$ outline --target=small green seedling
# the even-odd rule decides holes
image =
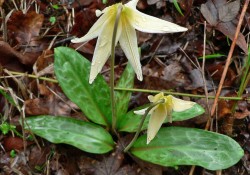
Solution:
[[[17,127],[6,122],[5,122],[0,125],[0,129],[5,136],[7,134],[11,131],[16,131],[15,128]]]
[[[0,127],[0,131],[5,135],[12,131],[13,132],[20,137],[22,137],[22,135],[16,130],[16,126],[14,125],[12,125],[6,122],[5,122],[1,124]]]
[[[49,22],[50,21],[52,25],[54,25],[56,21],[56,17],[53,16],[49,18]]]
[[[10,156],[13,158],[17,157],[16,156],[16,151],[15,150],[11,150],[10,152]]]
[[[58,8],[60,7],[56,4],[51,6],[56,10],[60,9]]]

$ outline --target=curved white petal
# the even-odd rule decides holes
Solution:
[[[101,16],[103,13],[104,12],[100,10],[96,10],[95,13],[97,17]]]
[[[155,95],[156,96],[149,95],[148,98],[150,102],[154,103],[160,100],[160,99],[164,99],[164,94],[165,93],[161,92]]]
[[[152,33],[169,33],[182,32],[187,31],[187,28],[182,27],[178,25],[161,19],[151,16],[144,14],[133,8],[131,8],[125,5],[126,6],[124,10],[124,12],[128,18],[131,25],[136,29],[143,32]]]
[[[149,94],[148,99],[150,102],[154,102],[154,96],[152,95],[150,95]]]
[[[128,7],[136,9],[137,4],[139,0],[132,0],[125,4],[126,7]]]
[[[147,138],[147,144],[149,144],[152,139],[153,141],[153,139],[156,135],[160,128],[166,118],[167,114],[167,108],[166,110],[165,105],[159,105],[158,108],[155,109],[152,113],[150,117],[149,124],[148,123]]]
[[[122,25],[122,32],[119,41],[120,45],[126,56],[132,66],[134,70],[137,75],[138,80],[142,81],[143,79],[141,66],[139,52],[137,44],[137,38],[135,29],[129,24],[127,18],[124,16],[123,15],[121,19]]]
[[[113,17],[108,20],[104,23],[103,29],[100,34],[98,38],[94,52],[93,59],[91,64],[91,68],[90,73],[89,83],[92,84],[97,75],[101,70],[103,66],[109,57],[111,53],[112,37],[114,27],[115,17],[114,15]],[[117,30],[116,45],[118,41],[121,34],[121,29],[122,27],[120,22]]]
[[[148,108],[144,108],[144,109],[134,111],[134,114],[140,115],[144,115],[146,111]]]
[[[113,17],[108,13],[104,13],[94,24],[90,29],[87,34],[80,38],[76,38],[71,40],[71,42],[76,43],[85,42],[97,37],[98,36],[99,36],[102,31],[102,30],[105,26],[105,22],[110,20]]]
[[[195,106],[195,102],[187,101],[176,98],[172,96],[173,110],[177,112],[179,112],[189,109],[193,107],[194,104]]]

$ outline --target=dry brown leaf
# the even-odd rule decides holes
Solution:
[[[14,11],[8,22],[8,33],[10,37],[11,38],[15,38],[18,43],[23,44],[27,44],[30,46],[38,45],[35,42],[36,38],[38,37],[43,23],[44,17],[42,14],[37,14],[36,12],[32,11],[29,12],[25,14],[24,15],[22,11],[16,11],[15,13]]]
[[[236,119],[243,119],[249,116],[250,116],[250,111],[247,110],[243,112],[236,112],[234,116]]]
[[[20,63],[26,64],[29,59],[27,56],[25,56],[14,49],[7,43],[3,41],[0,41],[0,65],[10,70],[23,72],[23,65]]]
[[[219,62],[211,65],[207,65],[206,67],[212,77],[213,81],[217,81],[219,82],[221,78],[222,74],[224,70],[224,62]],[[236,75],[235,71],[231,68],[229,68],[224,82],[224,86],[232,86],[232,85],[236,79]]]
[[[201,12],[202,14],[211,26],[216,27],[214,28],[221,32],[226,36],[228,36],[233,41],[236,30],[236,25],[231,21],[235,19],[238,14],[240,6],[240,1],[238,0],[233,2],[227,3],[223,0],[214,1],[210,0],[208,0],[206,3],[201,5]],[[245,53],[249,53],[248,52],[247,44],[245,38],[242,33],[239,33],[238,39],[236,43]]]
[[[36,146],[34,146],[33,148],[32,146],[29,156],[29,165],[31,168],[35,168],[36,166],[40,166],[45,165],[43,164],[47,161],[48,157],[48,156],[50,152],[51,151],[49,147],[42,147],[41,150]]]
[[[219,20],[223,21],[224,22],[228,22],[236,18],[237,15],[239,11],[240,7],[240,1],[238,0],[236,1],[225,4],[218,9],[219,15]]]
[[[50,86],[50,90],[51,89],[57,94],[62,98],[60,100],[60,98],[56,96],[44,85],[39,85],[39,91],[42,96],[43,94],[43,97],[33,99],[29,99],[25,101],[25,113],[28,115],[54,115],[69,116],[71,111],[71,108],[67,102],[67,104],[61,100],[62,99],[68,102],[66,98],[60,91],[57,86],[52,83],[47,83],[47,86]]]
[[[210,25],[215,26],[217,25],[218,21],[218,13],[216,8],[213,2],[211,1],[213,0],[208,0],[206,3],[201,5],[201,12]]]
[[[1,8],[4,2],[4,0],[0,0],[0,4]]]
[[[116,149],[116,151],[112,153],[107,156],[103,157],[104,158],[100,161],[96,160],[92,158],[86,157],[81,157],[78,163],[78,165],[81,170],[81,174],[85,174],[100,175],[100,174],[107,175],[111,175],[109,174],[116,175],[120,175],[122,174],[121,170],[121,166],[124,159],[124,154],[120,149]]]
[[[221,31],[224,35],[229,37],[232,41],[234,38],[235,33],[236,29],[236,26],[231,22],[220,22],[222,23],[218,23],[218,25],[216,27],[217,30]],[[248,49],[246,41],[244,35],[241,33],[239,33],[238,38],[236,42],[236,43],[246,54],[248,51]]]
[[[161,0],[147,0],[147,3],[150,5],[156,4],[156,3],[160,1]]]
[[[189,78],[192,80],[192,84],[191,84],[187,87],[184,89],[190,90],[194,90],[198,88],[203,88],[204,86],[204,82],[201,71],[197,69],[193,69],[189,74]],[[206,81],[207,90],[211,90],[213,89],[212,82],[208,80],[204,80]]]
[[[22,138],[17,137],[13,137],[9,136],[11,137],[5,137],[3,141],[3,144],[4,148],[6,151],[17,150],[21,151],[24,147],[24,142]],[[27,141],[27,145],[33,144],[33,142]]]

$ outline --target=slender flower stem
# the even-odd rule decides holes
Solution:
[[[148,115],[149,111],[157,105],[166,102],[164,101],[166,100],[162,99],[156,102],[151,104],[148,109],[147,109],[142,117],[141,121],[139,125],[136,133],[133,139],[132,140],[127,146],[124,150],[124,152],[127,152],[132,146],[138,137],[140,132],[141,132],[142,127],[147,115]]]
[[[111,63],[110,68],[111,66],[110,77],[110,93],[111,99],[112,117],[112,129],[116,134],[116,120],[117,120],[116,116],[115,99],[114,82],[114,73],[115,55],[115,50],[116,38],[117,32],[119,21],[121,15],[122,9],[122,5],[119,5],[118,8],[115,22],[114,27],[112,39],[111,52]]]

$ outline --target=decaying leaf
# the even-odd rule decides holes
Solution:
[[[237,0],[236,1],[228,3],[222,6],[218,9],[219,15],[219,20],[221,20],[223,22],[228,22],[236,18],[237,15],[239,11],[240,7],[240,2],[241,1]]]
[[[0,0],[0,6],[2,6],[4,2],[4,0]]]
[[[37,37],[38,37],[43,23],[44,17],[42,14],[37,14],[36,12],[32,11],[29,12],[25,14],[24,15],[22,11],[16,11],[15,13],[14,11],[8,22],[8,30],[10,38],[15,38],[16,41],[21,44],[27,44],[30,46],[35,46],[37,45],[35,41]]]
[[[204,82],[201,71],[197,69],[193,69],[189,74],[189,78],[192,80],[192,84],[187,87],[185,88],[187,89],[191,89],[189,90],[194,89],[192,90],[199,88],[204,88]],[[212,82],[208,80],[204,80],[206,81],[206,85],[208,90],[212,90],[213,89]]]
[[[13,48],[7,43],[3,41],[0,41],[0,65],[10,70],[21,71],[23,71],[23,65],[21,64],[25,64],[29,62],[29,58],[26,56],[17,51]]]
[[[208,0],[206,3],[201,5],[201,12],[210,25],[215,26],[217,25],[218,21],[218,13],[216,8],[213,2],[211,1],[213,0]]]
[[[233,39],[236,31],[236,27],[232,20],[235,20],[240,8],[240,1],[238,0],[231,2],[228,3],[224,0],[220,0],[216,1],[208,0],[206,3],[201,5],[201,12],[210,25],[216,29],[217,30],[221,32],[226,36],[228,36],[232,41]],[[247,45],[246,41],[242,33],[239,33],[238,39],[236,43],[246,54],[248,52]]]
[[[236,26],[231,22],[220,22],[222,23],[218,23],[218,25],[216,27],[217,30],[221,31],[224,35],[229,37],[232,41],[233,39],[235,34],[236,28]],[[248,49],[247,45],[244,35],[241,33],[239,33],[238,38],[236,42],[237,46],[238,45],[246,54]]]
[[[68,101],[65,104],[66,99],[66,98],[60,91],[56,85],[48,83],[47,87],[44,85],[41,84],[37,87],[39,87],[39,91],[44,97],[37,98],[33,99],[29,99],[25,101],[25,107],[26,105],[25,111],[27,115],[43,115],[47,114],[52,115],[64,115],[69,116],[70,114],[71,109],[70,104],[73,104]],[[51,90],[52,90],[59,95],[57,96],[54,94],[53,94]],[[62,99],[65,100],[65,101],[62,101]],[[58,96],[59,96],[61,97],[59,98]]]
[[[212,77],[213,81],[218,82],[220,81],[224,68],[224,62],[218,62],[212,65],[207,65],[207,69],[209,72],[211,76],[212,74],[211,79]],[[236,75],[235,71],[231,68],[229,68],[224,82],[224,86],[232,86],[236,79]]]
[[[23,150],[24,146],[26,145],[26,146],[31,144],[34,142],[28,142],[27,140],[25,144],[25,142],[22,138],[18,137],[14,137],[10,136],[9,137],[5,137],[3,141],[3,145],[5,150],[8,151],[15,150],[19,150],[19,151]]]

